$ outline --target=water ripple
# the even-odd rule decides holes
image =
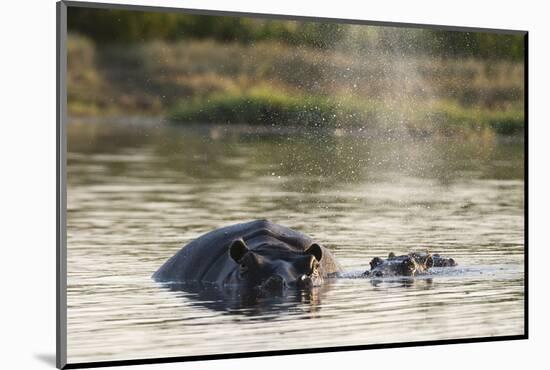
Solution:
[[[190,129],[142,129],[143,135],[127,135],[124,128],[106,125],[100,130],[69,126],[68,170],[68,358],[73,362],[257,351],[519,334],[523,333],[524,279],[522,144],[491,142],[407,142],[383,143],[363,138],[343,137],[314,145],[315,137],[288,139],[233,135],[214,140]],[[189,292],[171,289],[151,281],[150,275],[180,247],[203,233],[228,224],[265,217],[312,235],[334,253],[348,274],[310,292],[291,292],[277,300],[258,301],[253,305],[243,304],[242,297],[225,296],[219,292]],[[377,281],[358,278],[374,256],[384,257],[391,251],[404,254],[411,250],[426,250],[452,256],[459,262],[459,267],[435,269],[428,275],[412,279],[384,279]],[[353,146],[353,160],[348,154]]]

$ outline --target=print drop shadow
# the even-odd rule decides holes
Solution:
[[[40,353],[38,354],[34,354],[34,356],[35,358],[49,366],[54,367],[56,366],[56,357],[55,353]]]

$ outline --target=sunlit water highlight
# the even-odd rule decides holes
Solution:
[[[524,329],[524,252],[523,143],[518,139],[452,139],[372,138],[359,132],[315,133],[212,126],[169,127],[160,123],[130,125],[86,122],[69,124],[68,155],[68,360],[74,362],[195,355],[522,334]],[[169,257],[194,238],[217,227],[264,217],[306,233],[332,250],[348,274],[308,293],[290,291],[286,297],[247,305],[238,297],[173,289],[155,283],[149,276]],[[366,270],[371,257],[427,249],[455,258],[461,266],[435,269],[431,275],[411,280],[393,279],[378,281],[357,278],[358,272]]]

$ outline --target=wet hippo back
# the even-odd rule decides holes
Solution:
[[[239,265],[231,255],[230,248],[235,241],[241,240],[249,255],[253,255],[265,265],[273,261],[290,261],[284,269],[298,269],[298,265],[303,264],[304,254],[313,245],[317,246],[311,238],[299,232],[266,220],[258,220],[250,222],[224,227],[210,232],[189,243],[163,264],[153,276],[154,280],[166,282],[194,282],[222,284],[239,282],[241,274],[238,273]],[[319,246],[322,251],[322,257],[319,261],[319,273],[323,276],[340,271],[340,267],[326,248]]]

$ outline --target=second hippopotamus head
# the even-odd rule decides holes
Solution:
[[[367,271],[363,274],[370,277],[410,276],[414,276],[425,272],[432,267],[437,267],[456,266],[456,262],[451,258],[446,258],[442,257],[438,254],[422,253],[417,253],[415,252],[404,255],[396,256],[392,251],[385,260],[378,257],[373,258],[370,263],[371,271]]]

